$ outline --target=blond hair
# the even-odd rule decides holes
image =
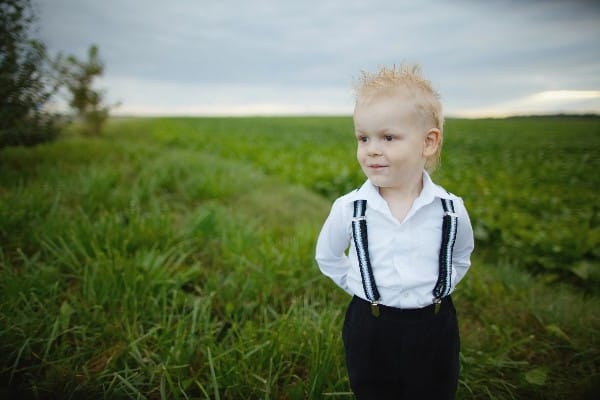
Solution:
[[[437,152],[426,160],[425,169],[431,173],[439,165],[443,138],[443,127],[444,121],[439,92],[433,89],[431,82],[425,79],[421,74],[421,67],[416,64],[401,64],[398,68],[395,64],[390,68],[383,66],[376,72],[372,73],[363,70],[355,85],[355,92],[356,102],[367,102],[379,95],[400,92],[410,98],[414,105],[415,112],[426,130],[437,128],[440,132],[440,141]]]

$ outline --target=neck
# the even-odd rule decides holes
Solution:
[[[380,195],[388,202],[404,202],[409,201],[412,203],[420,194],[422,190],[423,186],[423,179],[422,174],[417,177],[400,186],[396,187],[380,187],[379,190]]]
[[[423,180],[421,175],[418,180],[411,180],[410,184],[406,184],[399,187],[385,187],[387,188],[380,187],[379,190],[380,194],[387,203],[391,214],[401,223],[404,221],[410,210],[415,200],[419,195],[423,187]]]

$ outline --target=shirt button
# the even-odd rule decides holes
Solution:
[[[407,298],[409,297],[409,293],[404,293],[404,297]]]

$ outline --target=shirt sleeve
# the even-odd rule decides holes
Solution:
[[[474,240],[473,231],[469,216],[463,201],[460,197],[456,203],[456,211],[458,215],[458,221],[456,241],[453,250],[453,257],[452,261],[456,272],[455,286],[464,277],[471,264],[470,257],[474,249]]]
[[[323,226],[317,241],[315,258],[322,273],[331,279],[340,287],[347,292],[351,294],[347,284],[347,274],[351,267],[351,263],[346,253],[348,247],[350,242],[349,221],[347,218],[343,202],[338,199],[332,206],[330,213]]]

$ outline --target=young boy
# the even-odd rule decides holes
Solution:
[[[437,166],[443,140],[443,115],[438,95],[421,75],[418,66],[380,69],[377,73],[363,73],[357,86],[354,120],[358,162],[368,179],[360,188],[337,199],[320,233],[316,249],[316,259],[322,272],[353,297],[347,310],[342,333],[351,388],[358,399],[453,399],[456,392],[459,368],[459,335],[456,314],[450,295],[470,267],[470,255],[474,247],[472,227],[462,200],[433,183],[428,173]]]

